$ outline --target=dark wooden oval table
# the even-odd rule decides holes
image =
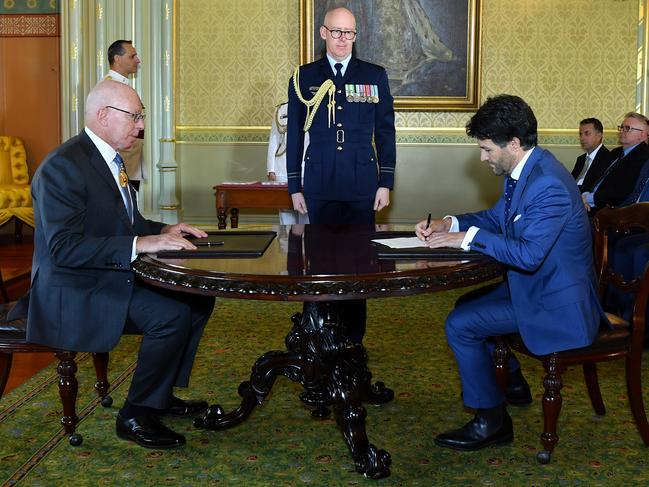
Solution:
[[[255,231],[213,232],[209,239],[219,239],[217,252],[207,258],[203,252],[166,257],[144,255],[134,262],[134,268],[139,278],[155,286],[192,293],[242,299],[302,301],[304,310],[291,318],[293,325],[285,339],[286,351],[269,351],[256,361],[249,380],[240,383],[241,406],[227,414],[217,405],[211,406],[203,417],[195,419],[196,427],[216,430],[225,429],[243,422],[269,393],[278,374],[285,376],[305,387],[300,399],[311,408],[313,417],[327,416],[332,407],[358,472],[376,480],[390,475],[390,453],[371,445],[366,434],[364,402],[379,404],[393,400],[394,393],[381,382],[371,383],[371,374],[367,367],[367,352],[361,344],[349,336],[355,316],[349,316],[350,300],[410,295],[464,287],[494,279],[503,274],[503,267],[490,257],[456,252],[449,255],[393,256],[387,248],[373,243],[372,239],[395,235],[389,232],[377,232],[374,226],[293,225],[272,227],[277,235],[259,257],[232,256],[228,244],[244,234],[259,234]]]

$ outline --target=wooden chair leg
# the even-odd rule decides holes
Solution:
[[[494,359],[496,378],[498,385],[504,393],[505,392],[508,384],[508,372],[509,350],[503,339],[498,337],[499,338],[495,338]]]
[[[546,375],[543,382],[545,390],[543,397],[542,404],[544,419],[544,430],[540,438],[544,449],[537,453],[537,461],[542,464],[550,463],[551,455],[558,440],[557,429],[558,419],[562,405],[562,398],[560,392],[562,385],[561,374],[565,369],[565,367],[559,368],[554,357],[550,357],[549,361],[545,363]]]
[[[12,363],[13,355],[12,353],[0,353],[0,398],[3,396],[6,385],[8,381]]]
[[[585,363],[583,366],[584,377],[590,400],[596,414],[601,416],[605,415],[606,412],[601,393],[598,381],[597,369],[595,363]]]
[[[15,221],[15,232],[14,237],[16,242],[21,242],[22,240],[22,234],[23,222],[19,219],[20,218],[14,217]]]
[[[627,392],[632,413],[637,427],[645,446],[649,446],[649,427],[643,402],[640,365],[641,367],[641,359],[638,357],[628,357],[626,363],[626,374]]]
[[[77,353],[70,351],[57,351],[55,354],[59,361],[57,369],[59,376],[59,392],[63,407],[63,415],[61,419],[61,423],[69,437],[69,443],[73,446],[80,446],[83,440],[82,436],[76,432],[76,426],[78,422],[78,418],[76,414],[76,402],[78,390],[78,383],[76,377],[77,366],[75,360]]]
[[[107,373],[108,369],[109,353],[105,352],[103,353],[92,353],[93,360],[97,381],[94,386],[97,393],[101,400],[102,407],[110,407],[113,402],[112,398],[107,394],[110,386]]]

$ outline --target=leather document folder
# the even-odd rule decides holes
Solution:
[[[162,251],[157,253],[157,258],[252,258],[262,256],[269,245],[276,236],[276,232],[272,231],[217,231],[213,232],[208,232],[208,237],[201,239],[192,237],[188,238],[198,248],[194,250],[176,250]]]
[[[379,259],[416,259],[425,260],[429,259],[444,260],[457,260],[478,259],[485,256],[478,252],[447,247],[441,248],[415,247],[416,248],[391,248],[385,245],[373,242],[377,249],[377,255]],[[414,232],[400,231],[386,231],[375,233],[372,239],[384,239],[415,236]]]

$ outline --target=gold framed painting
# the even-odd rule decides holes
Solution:
[[[344,3],[355,14],[357,33],[354,54],[360,59],[384,66],[387,72],[396,110],[413,111],[472,111],[478,108],[480,100],[480,25],[481,9],[480,0],[350,0]],[[300,0],[300,63],[305,64],[325,55],[324,41],[320,38],[319,29],[328,10],[342,4],[334,0]]]

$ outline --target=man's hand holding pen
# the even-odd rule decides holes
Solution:
[[[448,233],[451,226],[451,219],[432,219],[432,215],[430,213],[427,220],[423,220],[416,224],[415,231],[417,236],[420,240],[427,241],[433,233]]]
[[[421,240],[425,242],[426,246],[433,248],[446,247],[461,248],[461,244],[465,236],[465,232],[457,232],[449,233],[452,221],[450,218],[436,219],[432,219],[430,213],[428,219],[420,221],[415,228],[416,236]]]

